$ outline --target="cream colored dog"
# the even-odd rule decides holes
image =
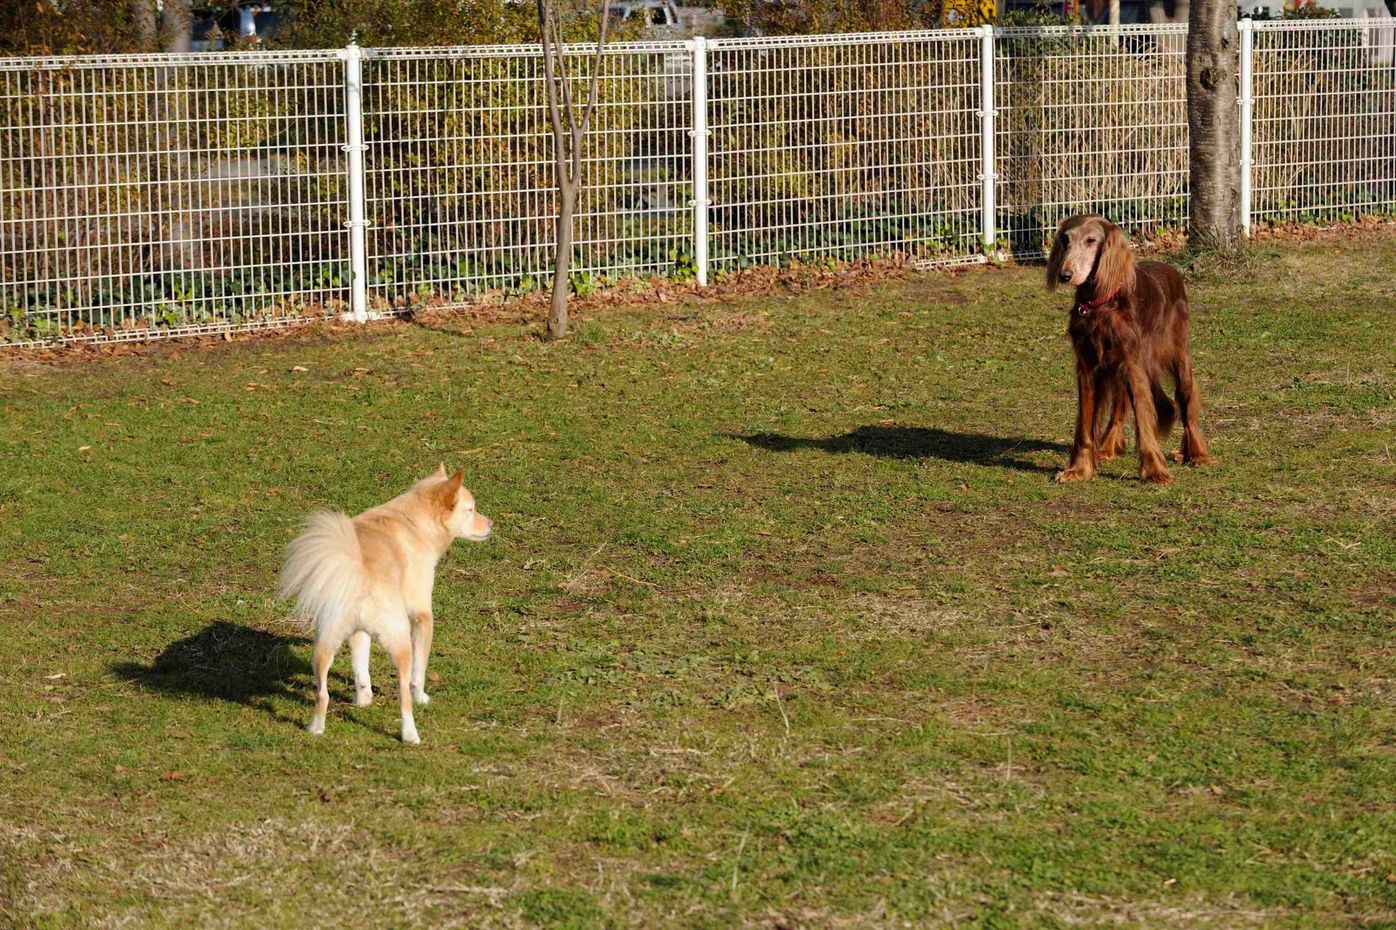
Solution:
[[[349,639],[358,707],[372,702],[369,668],[370,637],[376,638],[397,665],[400,682],[401,740],[414,744],[420,742],[413,717],[413,701],[424,704],[430,700],[423,687],[433,632],[432,595],[436,565],[455,538],[483,541],[491,535],[493,521],[477,512],[472,494],[462,487],[462,472],[448,478],[443,464],[434,474],[416,483],[409,491],[352,519],[340,512],[318,512],[307,518],[305,531],[288,546],[277,594],[296,601],[296,613],[314,627],[312,669],[319,687],[310,733],[323,734],[328,704],[327,679],[330,665],[345,640]]]

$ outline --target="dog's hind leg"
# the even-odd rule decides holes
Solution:
[[[312,652],[312,671],[317,684],[317,695],[312,720],[307,730],[314,734],[324,734],[329,698],[327,683],[329,669],[342,642],[336,634],[317,635]]]
[[[365,707],[372,704],[373,698],[369,666],[371,641],[369,634],[364,631],[359,631],[350,636],[349,642],[355,686],[355,704],[359,707]]]
[[[1125,430],[1125,422],[1128,406],[1128,394],[1122,384],[1112,381],[1107,383],[1103,393],[1111,400],[1109,417],[1100,446],[1099,458],[1104,461],[1113,460],[1122,454],[1126,449]]]
[[[1188,465],[1208,464],[1217,461],[1209,452],[1199,424],[1201,402],[1193,377],[1190,359],[1184,351],[1175,363],[1176,396],[1183,429],[1181,460]]]
[[[1155,380],[1150,383],[1157,424],[1156,432],[1161,442],[1168,437],[1177,418],[1177,410],[1172,399],[1168,395],[1159,381]]]
[[[394,624],[394,629],[379,633],[379,641],[392,658],[398,672],[400,691],[401,738],[404,743],[415,744],[420,742],[413,716],[413,707],[411,689],[412,665],[412,640],[408,626],[404,622],[401,628]]]
[[[430,610],[418,612],[414,619],[412,627],[413,666],[411,679],[414,701],[425,706],[431,700],[425,691],[426,672],[434,630],[434,617]]]

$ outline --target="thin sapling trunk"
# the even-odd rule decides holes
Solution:
[[[555,182],[558,195],[558,210],[555,225],[555,245],[554,270],[547,330],[548,339],[560,339],[566,336],[569,322],[567,304],[576,207],[581,184],[582,154],[584,142],[598,99],[601,67],[609,20],[604,1],[599,8],[600,26],[586,104],[580,115],[576,110],[571,81],[567,72],[559,15],[550,0],[537,0],[544,69],[546,99],[553,144]]]

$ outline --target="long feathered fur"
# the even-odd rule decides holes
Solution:
[[[278,596],[295,600],[295,613],[308,625],[319,631],[336,627],[345,616],[355,609],[365,588],[363,554],[351,517],[341,512],[316,512],[306,519],[304,532],[288,545],[278,587]]]

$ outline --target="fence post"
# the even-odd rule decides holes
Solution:
[[[1239,102],[1240,170],[1240,203],[1242,235],[1248,238],[1251,234],[1252,192],[1252,163],[1253,67],[1253,19],[1246,17],[1239,20],[1238,27],[1240,37],[1239,46],[1240,98]]]
[[[362,52],[357,43],[351,42],[342,55],[345,65],[347,141],[343,148],[348,157],[349,219],[346,224],[350,232],[351,281],[351,317],[356,322],[366,322],[368,318],[366,291],[366,268],[364,166],[363,154],[366,148],[363,129],[362,78]]]
[[[996,246],[996,162],[995,149],[996,117],[995,88],[995,34],[993,25],[983,24],[980,29],[981,108],[980,112],[981,130],[982,235],[985,254],[993,258]]]
[[[693,244],[697,281],[700,286],[706,286],[709,280],[708,217],[709,204],[708,191],[708,144],[710,132],[707,126],[707,85],[706,38],[699,36],[691,40],[692,62],[692,104],[693,210]]]

